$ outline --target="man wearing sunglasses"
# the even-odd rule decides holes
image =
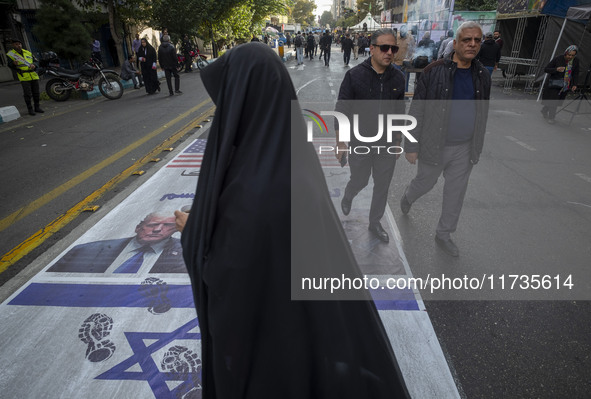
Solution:
[[[395,33],[390,29],[380,29],[371,35],[370,52],[371,56],[362,63],[349,70],[346,74],[341,85],[335,110],[349,116],[352,122],[352,115],[359,114],[360,119],[369,114],[369,123],[359,123],[359,129],[364,137],[375,136],[378,128],[376,118],[380,114],[405,114],[404,93],[404,75],[392,65],[394,55],[398,50]],[[399,146],[401,141],[400,131],[393,134],[393,142],[387,142],[386,133],[371,143],[360,141],[355,135],[351,135],[349,146],[340,140],[337,121],[335,124],[338,150],[336,156],[340,162],[345,153],[348,155],[351,175],[341,202],[342,211],[345,216],[350,213],[353,199],[368,183],[370,176],[373,176],[374,186],[369,215],[369,231],[383,242],[389,242],[389,236],[380,223],[385,211],[388,193],[398,155],[384,151],[386,147]],[[369,103],[352,100],[379,100],[370,103],[371,110],[364,109],[364,104]],[[365,154],[365,148],[371,149]],[[393,102],[385,100],[398,100]]]
[[[406,189],[400,204],[402,213],[407,214],[414,202],[433,188],[440,175],[444,176],[442,211],[436,231],[435,242],[447,255],[458,257],[460,252],[450,236],[456,230],[472,168],[479,160],[483,145],[488,113],[488,101],[490,97],[491,79],[490,74],[476,58],[481,46],[482,28],[477,22],[469,21],[464,23],[458,28],[453,44],[454,50],[448,57],[429,64],[423,71],[415,90],[410,110],[410,114],[416,118],[418,123],[412,134],[418,142],[414,143],[405,141],[405,157],[412,164],[418,163],[417,174]]]

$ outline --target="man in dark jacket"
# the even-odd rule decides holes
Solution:
[[[501,51],[499,45],[495,42],[493,38],[493,34],[490,32],[485,35],[485,41],[482,43],[481,48],[476,58],[476,59],[480,61],[490,73],[492,75],[493,71],[498,68],[498,63],[500,60],[501,55]]]
[[[418,123],[412,134],[417,139],[417,143],[405,141],[405,156],[412,165],[419,159],[417,174],[406,189],[401,199],[401,209],[403,214],[407,214],[415,201],[433,188],[439,177],[443,172],[444,180],[442,212],[436,231],[435,241],[446,254],[459,257],[459,250],[449,235],[456,230],[464,199],[472,166],[477,163],[482,150],[488,113],[488,101],[490,96],[491,76],[476,58],[481,45],[482,29],[478,23],[471,21],[464,23],[458,28],[454,42],[454,52],[447,58],[438,60],[425,68],[416,88],[410,111]]]
[[[332,37],[329,33],[329,30],[326,30],[324,34],[320,40],[320,44],[321,50],[322,51],[324,52],[324,56],[325,66],[328,67],[330,62],[331,49],[332,41]]]
[[[348,116],[350,121],[354,121],[354,114],[362,120],[368,114],[369,123],[359,124],[361,132],[365,133],[362,141],[356,134],[350,135],[349,148],[344,142],[343,133],[339,134],[339,125],[335,121],[335,128],[337,135],[337,159],[341,160],[345,153],[349,155],[350,177],[341,202],[341,208],[345,216],[350,213],[353,199],[368,183],[369,177],[373,176],[374,186],[369,215],[369,231],[383,242],[389,242],[389,236],[380,223],[385,211],[388,193],[396,162],[400,152],[387,150],[400,145],[401,135],[399,131],[392,135],[392,142],[388,142],[386,133],[372,140],[370,136],[375,136],[377,122],[374,118],[381,114],[405,114],[404,94],[405,76],[391,64],[397,50],[395,33],[390,29],[380,29],[373,34],[370,47],[371,57],[347,72],[341,85],[336,110]],[[363,102],[360,106],[358,100],[377,100],[380,102]],[[386,102],[386,100],[397,100],[392,102]]]
[[[343,53],[344,53],[343,57],[345,66],[348,66],[350,60],[351,54],[352,48],[353,50],[353,42],[351,38],[349,33],[347,33],[341,43]]]
[[[173,96],[174,93],[181,94],[180,87],[180,78],[176,70],[177,62],[177,53],[175,47],[170,42],[170,36],[166,35],[163,35],[161,44],[158,49],[158,59],[161,67],[164,71],[169,91],[169,96]],[[175,79],[175,90],[173,93],[172,84],[172,75]]]

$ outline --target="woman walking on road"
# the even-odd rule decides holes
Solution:
[[[146,38],[141,38],[141,46],[138,52],[138,58],[140,61],[141,70],[144,83],[147,94],[150,95],[160,91],[160,85],[157,74],[157,57],[156,50],[148,42]]]
[[[204,86],[217,106],[203,160],[194,202],[182,235],[183,254],[191,280],[201,333],[203,398],[286,398],[358,399],[409,398],[408,393],[388,338],[373,301],[367,291],[354,292],[355,300],[305,300],[298,282],[301,276],[333,275],[362,276],[331,200],[320,163],[312,145],[306,141],[306,127],[291,79],[279,57],[268,47],[259,43],[247,43],[230,50],[201,73]]]
[[[545,72],[549,74],[546,85],[542,94],[542,103],[543,107],[541,111],[542,115],[550,124],[554,124],[557,107],[561,106],[569,91],[575,91],[577,87],[576,84],[576,79],[579,73],[579,61],[576,57],[578,50],[577,46],[571,45],[565,50],[564,54],[556,57],[545,67]]]

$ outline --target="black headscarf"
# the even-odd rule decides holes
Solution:
[[[295,301],[290,299],[291,265],[299,275],[312,271],[322,262],[335,262],[334,270],[346,270],[347,275],[361,275],[330,199],[318,159],[311,145],[306,143],[303,118],[296,115],[292,132],[290,104],[296,95],[287,71],[279,58],[269,47],[259,43],[249,43],[234,48],[202,71],[201,77],[217,108],[210,132],[201,170],[194,203],[182,237],[183,252],[192,283],[202,337],[203,398],[396,398],[409,396],[374,303],[370,301]],[[292,215],[299,215],[305,206],[309,208],[308,214],[293,222]]]

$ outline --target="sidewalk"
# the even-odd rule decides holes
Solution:
[[[11,81],[9,82],[0,82],[0,124],[21,118],[35,118],[35,116],[29,116],[27,108],[25,104],[21,85],[19,81]],[[73,102],[85,101],[102,96],[97,86],[91,92],[76,92],[66,101],[62,102],[58,102],[48,98],[44,93],[46,84],[51,77],[47,75],[40,77],[41,107],[47,112],[56,112],[65,107],[71,107]],[[133,88],[132,80],[121,80],[125,91]],[[106,69],[112,70],[119,74],[122,67],[107,67]],[[164,79],[164,71],[158,68],[158,77],[160,80]],[[213,62],[216,60],[208,54],[208,62]],[[197,66],[194,63],[194,70],[198,70]]]

